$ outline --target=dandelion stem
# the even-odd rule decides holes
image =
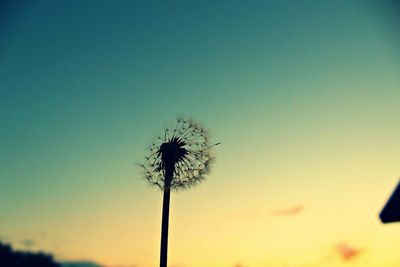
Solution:
[[[169,217],[170,195],[170,187],[173,176],[173,168],[166,168],[165,178],[165,182],[163,198],[162,221],[161,234],[161,238],[160,261],[160,267],[167,267],[167,263],[168,243],[168,239]]]

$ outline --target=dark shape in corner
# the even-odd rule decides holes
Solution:
[[[6,244],[0,243],[0,266],[3,267],[62,267],[54,261],[52,256],[48,254],[42,253],[36,253],[24,251],[14,251],[12,247]]]
[[[385,223],[400,222],[400,181],[399,183],[383,209],[380,214],[380,218],[383,223]]]

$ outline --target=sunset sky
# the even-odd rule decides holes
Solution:
[[[157,267],[159,262],[162,192],[147,185],[137,164],[143,161],[148,145],[167,127],[175,125],[176,115],[183,114],[200,122],[210,130],[213,142],[222,142],[214,150],[216,161],[208,180],[193,189],[172,194],[170,216],[169,267],[399,267],[400,224],[382,225],[377,216],[400,178],[400,5],[388,0],[288,1],[55,1],[18,1],[0,0],[0,238],[19,249],[42,250],[53,253],[58,260],[88,260],[109,266]]]

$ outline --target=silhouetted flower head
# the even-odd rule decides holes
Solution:
[[[175,189],[184,189],[192,186],[202,181],[210,169],[209,167],[212,160],[210,152],[212,145],[210,145],[208,135],[202,126],[190,120],[178,119],[175,129],[165,129],[164,133],[150,146],[150,152],[145,161],[141,166],[144,171],[145,177],[151,185],[155,185],[162,189],[168,186],[168,179],[170,182],[170,188]]]

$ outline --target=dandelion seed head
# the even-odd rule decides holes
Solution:
[[[210,150],[212,146],[209,142],[209,138],[207,133],[201,125],[191,120],[187,120],[182,118],[178,118],[176,127],[172,129],[167,128],[161,136],[159,136],[155,142],[153,142],[149,150],[150,154],[145,157],[145,162],[140,165],[144,171],[144,175],[150,185],[155,185],[163,190],[167,187],[165,179],[168,172],[172,174],[170,180],[170,188],[175,190],[182,189],[187,189],[197,184],[203,180],[210,170],[209,166],[212,160]]]

